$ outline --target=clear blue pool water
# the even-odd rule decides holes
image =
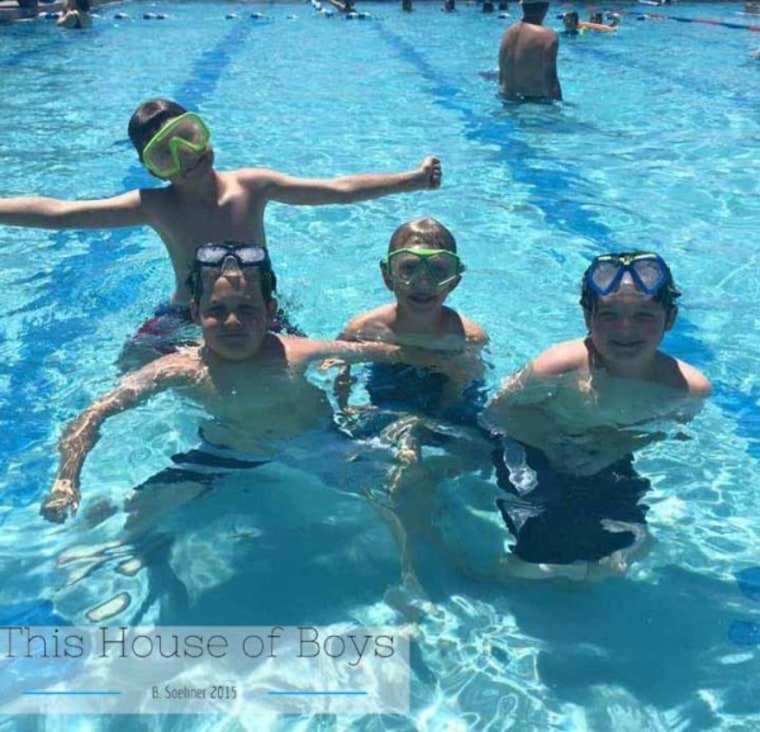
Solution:
[[[299,324],[312,335],[330,336],[352,315],[387,298],[375,267],[395,226],[406,219],[432,214],[457,235],[469,272],[451,301],[491,333],[492,386],[550,343],[581,334],[578,277],[593,254],[621,247],[655,248],[668,259],[684,292],[681,315],[665,347],[709,374],[716,395],[688,429],[691,440],[660,443],[637,457],[637,466],[654,484],[649,520],[655,548],[625,577],[594,585],[516,583],[496,588],[467,580],[431,555],[424,558],[423,581],[438,610],[421,620],[408,719],[285,718],[258,722],[202,718],[5,719],[0,728],[184,729],[660,730],[757,729],[760,668],[757,643],[736,643],[732,623],[760,623],[760,605],[734,576],[760,563],[758,324],[760,320],[758,233],[760,222],[760,66],[748,55],[760,45],[760,34],[722,26],[635,17],[648,6],[629,6],[619,33],[562,40],[559,64],[566,102],[555,107],[504,108],[479,72],[494,69],[500,33],[511,21],[462,4],[453,16],[421,4],[408,16],[394,6],[366,4],[374,19],[359,23],[319,17],[309,5],[261,6],[171,2],[102,7],[92,33],[62,33],[50,22],[19,23],[0,32],[0,86],[4,113],[0,194],[99,197],[150,184],[126,138],[126,120],[141,99],[167,95],[200,112],[210,124],[219,168],[264,165],[300,175],[319,176],[412,168],[429,152],[444,160],[444,188],[348,207],[298,208],[270,205],[265,224],[284,293]],[[171,289],[171,268],[153,231],[51,232],[0,227],[2,454],[0,480],[0,624],[87,623],[86,611],[124,592],[131,598],[119,621],[225,624],[395,622],[383,592],[398,579],[398,558],[392,540],[371,509],[330,482],[356,479],[334,470],[331,438],[310,434],[290,451],[314,456],[314,466],[237,480],[210,516],[184,511],[160,519],[176,539],[161,560],[161,546],[148,547],[160,571],[120,572],[136,548],[113,546],[120,515],[92,529],[81,519],[60,528],[43,524],[36,509],[55,471],[55,441],[67,420],[115,383],[120,346]],[[117,498],[167,465],[167,456],[194,444],[192,416],[172,396],[110,422],[84,470],[83,489],[88,499]],[[751,24],[733,5],[677,5],[663,15]],[[275,499],[252,518],[234,507],[248,480],[252,489],[270,480]],[[167,12],[165,21],[143,21],[142,12]],[[133,20],[114,20],[116,10],[133,14]]]

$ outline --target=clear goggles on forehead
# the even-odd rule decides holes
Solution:
[[[142,151],[142,159],[145,166],[158,177],[167,178],[177,174],[181,171],[180,149],[196,154],[204,152],[208,145],[210,137],[210,131],[201,118],[193,113],[186,113],[165,124],[148,142]]]
[[[589,286],[600,296],[606,296],[614,292],[619,286],[625,274],[629,273],[636,287],[643,293],[649,296],[653,296],[665,285],[669,278],[669,271],[664,261],[659,255],[651,253],[634,255],[602,255],[596,258],[587,272],[586,278]]]
[[[435,249],[416,248],[414,249],[400,249],[390,252],[386,260],[381,261],[384,270],[395,280],[407,286],[425,276],[439,288],[448,285],[459,277],[464,270],[464,266],[457,254],[447,250]]]
[[[202,267],[224,268],[227,264],[229,259],[233,260],[239,268],[260,266],[268,263],[268,253],[265,247],[259,245],[229,242],[224,244],[204,244],[195,251],[195,262]]]

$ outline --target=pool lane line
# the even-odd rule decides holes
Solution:
[[[7,476],[7,468],[16,457],[25,454],[33,445],[50,439],[52,430],[56,427],[52,414],[60,409],[47,406],[57,390],[51,379],[46,379],[43,370],[47,361],[63,347],[92,329],[93,313],[82,315],[71,314],[65,319],[59,319],[57,310],[21,323],[20,360],[24,367],[0,367],[0,373],[6,372],[9,382],[8,393],[15,395],[13,403],[8,405],[1,423],[6,426],[3,452],[5,468],[2,473]],[[50,292],[64,293],[75,292],[84,278],[92,280],[113,266],[124,252],[139,252],[143,248],[136,245],[123,246],[132,234],[131,228],[52,231],[48,236],[55,250],[65,252],[72,241],[87,245],[87,251],[63,258],[45,273],[51,283],[40,294],[19,310],[32,310],[39,305],[44,310]],[[235,23],[212,48],[203,50],[191,67],[189,79],[175,90],[174,98],[189,106],[199,106],[211,95],[224,72],[257,24],[248,22]],[[30,471],[25,463],[23,484],[8,485],[4,494],[5,502],[13,506],[27,505],[37,501],[41,492],[47,491],[44,481],[49,473],[49,466],[55,453],[51,451],[44,466],[37,465],[38,470]],[[117,292],[100,295],[109,304],[103,307],[110,315],[121,310],[136,289],[120,285],[132,280],[138,288],[142,278],[141,273],[125,272]],[[139,163],[134,163],[122,181],[124,190],[143,187],[152,180]],[[171,294],[167,289],[164,300]],[[41,484],[39,475],[45,476]],[[155,233],[158,244],[163,246]]]
[[[712,19],[693,18],[681,16],[676,16],[659,13],[643,12],[638,12],[627,10],[617,10],[616,12],[626,15],[634,15],[638,17],[642,17],[657,19],[666,19],[676,21],[676,22],[701,24],[724,27],[731,29],[735,29],[746,30],[750,32],[760,32],[760,25],[757,26],[738,23],[734,23]]]

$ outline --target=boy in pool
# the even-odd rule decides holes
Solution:
[[[196,248],[207,241],[248,241],[265,247],[264,214],[267,203],[271,201],[296,205],[346,204],[397,193],[439,188],[441,181],[441,165],[435,157],[426,157],[416,170],[391,174],[363,174],[330,179],[302,179],[264,168],[246,168],[222,172],[215,170],[209,129],[201,118],[173,101],[155,99],[141,103],[130,119],[128,133],[142,163],[153,176],[168,183],[166,187],[134,190],[108,199],[75,201],[66,201],[43,197],[26,197],[0,200],[0,224],[6,225],[58,229],[110,228],[149,225],[156,231],[166,246],[175,273],[174,312],[166,312],[171,320],[188,321],[190,295],[186,282]],[[161,333],[177,327],[178,323],[155,322],[147,328]]]
[[[343,329],[337,338],[350,341],[376,341],[415,346],[441,353],[440,370],[423,369],[399,363],[376,365],[370,369],[366,387],[373,404],[382,408],[411,411],[428,416],[449,418],[462,408],[464,395],[483,374],[478,352],[488,341],[483,328],[444,304],[449,295],[458,285],[464,270],[453,234],[434,218],[422,218],[407,222],[396,229],[389,242],[387,257],[379,263],[385,287],[394,294],[395,301],[357,315]],[[347,383],[348,371],[343,376],[343,385]]]
[[[482,422],[489,428],[522,444],[518,446],[509,439],[495,452],[498,485],[510,495],[497,500],[501,515],[516,541],[509,556],[502,559],[502,570],[526,577],[563,576],[578,578],[624,570],[645,536],[645,507],[637,503],[650,485],[633,470],[633,452],[663,437],[663,424],[689,421],[712,391],[709,380],[695,368],[658,350],[664,336],[674,325],[678,311],[676,300],[680,295],[667,264],[656,253],[626,252],[597,256],[583,275],[581,302],[588,336],[552,346],[506,382],[484,412]]]
[[[397,227],[389,242],[387,257],[379,262],[384,284],[394,295],[394,301],[357,315],[344,328],[337,338],[352,341],[376,341],[417,347],[430,353],[431,365],[426,367],[403,362],[370,364],[364,384],[373,406],[379,411],[353,410],[348,407],[351,368],[346,366],[336,381],[336,389],[343,414],[349,418],[353,434],[361,435],[364,421],[372,427],[384,421],[387,425],[382,434],[394,443],[397,464],[389,474],[386,488],[391,501],[390,508],[384,496],[380,502],[382,512],[393,528],[402,552],[402,571],[405,582],[419,594],[407,546],[408,534],[427,534],[427,528],[416,519],[426,511],[406,511],[407,504],[425,500],[425,491],[418,491],[418,485],[436,483],[435,474],[451,470],[453,460],[459,471],[467,458],[466,441],[453,440],[449,427],[438,420],[475,427],[477,415],[485,403],[485,390],[481,380],[483,369],[479,353],[489,339],[481,327],[444,303],[460,282],[464,267],[458,254],[455,238],[445,226],[433,218],[420,218]],[[438,456],[422,461],[422,448],[427,444],[438,446],[445,444],[456,450],[456,455]]]
[[[208,245],[197,248],[188,287],[193,298],[190,304],[193,317],[202,329],[204,344],[162,357],[125,377],[117,388],[97,400],[69,425],[59,444],[61,462],[52,490],[42,501],[41,512],[48,521],[61,522],[77,512],[80,500],[80,475],[84,460],[96,442],[101,424],[109,417],[169,388],[180,389],[202,405],[215,418],[204,427],[203,439],[220,453],[234,450],[274,457],[277,443],[329,420],[331,413],[325,394],[302,375],[311,361],[335,358],[351,361],[416,359],[415,355],[386,343],[323,342],[268,333],[267,321],[277,307],[273,293],[276,283],[266,249],[257,245]],[[425,362],[424,352],[420,352],[421,362]]]

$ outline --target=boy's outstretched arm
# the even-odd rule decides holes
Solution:
[[[383,174],[361,174],[328,179],[317,179],[297,178],[274,171],[267,171],[266,180],[261,180],[262,170],[251,174],[250,185],[263,184],[266,198],[274,201],[296,205],[346,204],[380,197],[392,194],[438,188],[441,184],[442,173],[440,160],[432,156],[427,156],[417,169],[401,173]]]
[[[73,518],[78,509],[80,500],[80,475],[85,459],[98,440],[100,427],[108,417],[133,407],[153,395],[173,386],[192,382],[192,375],[186,364],[187,360],[184,355],[174,354],[160,359],[125,377],[117,388],[99,398],[67,426],[58,446],[61,457],[58,471],[50,493],[41,502],[40,514],[50,522],[63,523],[70,512]]]
[[[142,191],[134,190],[111,198],[91,200],[63,200],[46,197],[25,197],[0,199],[0,225],[17,226],[31,228],[60,229],[116,228],[148,224],[148,219]]]
[[[378,341],[317,341],[302,339],[296,339],[302,342],[295,348],[291,347],[288,357],[291,367],[305,369],[312,361],[323,361],[322,369],[346,364],[378,362],[401,363],[448,372],[449,365],[453,364],[455,368],[461,368],[460,354],[434,350],[413,345],[401,345]]]

